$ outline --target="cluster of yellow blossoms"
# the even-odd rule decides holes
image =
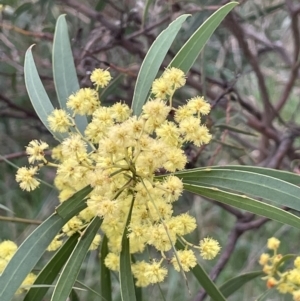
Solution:
[[[261,279],[267,280],[266,284],[269,289],[275,287],[280,293],[284,294],[288,293],[293,295],[293,301],[300,301],[300,256],[296,257],[294,261],[294,268],[286,271],[282,271],[282,266],[286,259],[290,257],[285,258],[280,254],[278,252],[280,241],[276,238],[273,237],[268,240],[267,248],[273,251],[273,256],[271,256],[267,253],[262,253],[259,260],[259,264],[263,266],[263,272],[267,274],[266,276]]]
[[[18,247],[17,246],[14,242],[7,240],[0,242],[0,275],[4,270],[6,266],[15,253]],[[21,286],[16,293],[16,294],[20,294],[28,290],[30,287],[34,282],[37,276],[33,273],[29,273],[25,279],[24,280]]]
[[[70,96],[66,104],[69,111],[57,108],[48,116],[48,123],[53,132],[69,134],[52,152],[52,157],[56,162],[50,162],[45,159],[44,152],[48,147],[47,143],[35,140],[29,143],[26,151],[29,156],[29,163],[40,162],[29,168],[22,167],[17,171],[16,179],[20,184],[21,188],[30,191],[40,184],[34,177],[42,165],[53,166],[57,168],[55,184],[60,192],[59,199],[63,202],[85,186],[90,185],[93,189],[86,200],[87,208],[74,217],[63,227],[62,231],[49,246],[48,250],[55,250],[61,246],[63,235],[70,236],[86,227],[93,217],[98,216],[103,219],[101,230],[107,236],[110,253],[105,259],[106,266],[112,270],[119,270],[119,256],[121,249],[121,239],[132,202],[134,204],[128,230],[131,253],[143,252],[147,246],[153,246],[161,255],[161,259],[155,259],[148,263],[144,261],[132,263],[132,271],[139,287],[163,281],[168,270],[162,265],[163,261],[171,262],[176,270],[188,271],[196,265],[196,257],[192,249],[198,249],[203,259],[213,259],[218,253],[220,249],[218,242],[210,238],[203,239],[197,247],[189,243],[182,237],[196,229],[196,220],[186,212],[174,217],[172,204],[179,198],[183,190],[183,182],[171,173],[184,169],[187,159],[182,147],[184,143],[191,142],[198,146],[209,143],[211,136],[206,126],[201,123],[201,116],[209,113],[210,105],[201,97],[194,97],[178,108],[172,106],[173,93],[185,84],[186,80],[183,72],[175,68],[168,68],[152,85],[151,97],[143,107],[140,117],[133,116],[130,108],[121,102],[109,107],[100,106],[97,90],[89,88],[82,89]],[[107,70],[97,69],[91,75],[91,79],[97,89],[106,87],[112,78]],[[84,132],[80,133],[75,124],[75,115],[91,115],[91,120]],[[174,246],[178,238],[187,244],[185,250],[176,251]],[[170,173],[162,180],[156,179],[154,174],[159,171]],[[100,242],[100,234],[94,240],[91,249],[96,249]]]

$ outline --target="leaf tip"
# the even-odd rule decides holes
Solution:
[[[26,50],[29,51],[27,50],[31,51],[32,49],[36,44],[31,44],[33,45],[29,46],[30,47]]]
[[[58,17],[57,21],[63,18],[65,19],[66,14],[62,14]]]

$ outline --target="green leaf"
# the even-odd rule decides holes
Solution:
[[[53,239],[63,226],[66,223],[75,215],[85,208],[87,204],[80,202],[88,193],[87,187],[76,193],[70,198],[63,203],[64,207],[68,207],[68,212],[64,212],[64,218],[55,213],[52,215],[33,231],[21,245],[15,254],[9,262],[6,268],[0,276],[0,301],[10,301],[16,291],[20,286],[27,275],[29,274]],[[69,208],[70,204],[75,204],[80,204],[73,208]]]
[[[131,218],[132,209],[133,209],[134,200],[133,198],[131,205],[128,215],[122,238],[122,249],[120,255],[120,274],[119,272],[120,281],[121,295],[122,301],[136,301],[136,298],[133,278],[131,270],[131,261],[129,241],[128,234],[128,226],[130,222]]]
[[[52,296],[51,301],[57,301],[66,300],[70,293],[75,282],[81,266],[83,261],[94,238],[101,225],[102,221],[99,217],[95,217],[93,220],[84,231],[83,235],[79,238],[78,242],[63,269],[57,282]]]
[[[274,292],[275,289],[269,289],[267,290],[263,293],[256,299],[254,300],[257,301],[261,301],[265,300],[267,296]],[[269,300],[268,298],[267,300]]]
[[[268,176],[282,180],[286,182],[288,182],[295,185],[299,185],[300,183],[300,176],[297,174],[286,171],[271,169],[272,168],[267,168],[251,166],[249,166],[227,165],[229,166],[219,166],[203,167],[192,170],[198,170],[209,169],[213,170],[216,169],[221,170],[219,169],[234,170],[246,171]]]
[[[70,296],[68,297],[70,297],[70,301],[80,301],[80,300],[75,290],[73,289],[72,288]]]
[[[63,219],[55,214],[51,216],[37,228],[31,234],[22,244],[8,264],[0,277],[0,301],[10,301],[16,291],[21,285],[26,276],[30,273],[44,252],[45,250],[62,227],[68,220],[67,218]]]
[[[284,263],[289,260],[292,259],[293,259],[298,255],[292,254],[287,254],[283,256],[282,257],[275,265],[274,268],[277,269]]]
[[[147,16],[148,18],[148,13],[150,6],[153,2],[153,0],[147,0],[145,5],[142,19],[142,28],[144,28],[146,22]]]
[[[25,83],[28,94],[32,104],[36,112],[40,119],[47,129],[51,132],[54,137],[60,141],[61,141],[68,136],[66,134],[56,133],[51,130],[48,123],[47,118],[52,112],[54,108],[46,92],[38,74],[34,61],[31,50],[33,46],[31,46],[26,52],[25,56],[24,71]]]
[[[223,294],[226,297],[228,297],[239,289],[248,282],[258,277],[265,275],[262,271],[254,271],[256,272],[245,273],[247,274],[242,274],[227,281],[220,286],[219,289]]]
[[[59,103],[61,108],[69,111],[66,106],[67,98],[72,94],[76,92],[80,89],[75,68],[71,46],[69,40],[68,28],[66,20],[64,15],[60,15],[57,21],[56,26],[54,37],[53,46],[53,70],[54,82],[57,95]],[[76,116],[75,120],[77,128],[83,133],[87,125],[87,120],[86,116]]]
[[[75,246],[79,237],[79,233],[76,233],[67,240],[64,244],[55,254],[43,269],[38,275],[36,281],[35,279],[34,285],[42,284],[47,285],[52,284],[61,269],[69,257]],[[41,288],[32,287],[27,293],[23,301],[38,301],[42,300],[48,290],[48,287],[39,287]]]
[[[198,185],[184,184],[184,189],[188,191],[192,192],[229,205],[238,208],[243,209],[258,215],[263,216],[281,223],[289,225],[294,227],[300,229],[300,218],[295,215],[276,207],[256,200],[246,196],[232,193],[225,191],[220,190],[217,188],[209,187],[205,187]]]
[[[142,64],[138,75],[133,97],[132,104],[132,110],[135,115],[139,115],[146,100],[150,90],[152,84],[163,61],[169,49],[177,34],[180,29],[182,24],[186,19],[189,15],[186,14],[179,17],[174,21],[163,31],[159,35],[151,46]]]
[[[99,297],[103,300],[106,301],[106,299],[102,297],[99,293],[90,287],[80,281],[76,280],[76,283],[80,285],[80,286],[84,288],[84,290],[89,292],[93,294],[98,297]],[[74,286],[73,289],[75,288]]]
[[[284,181],[268,176],[251,172],[235,170],[221,169],[214,169],[206,168],[208,169],[196,170],[192,170],[189,172],[175,173],[180,178],[187,184],[191,184],[208,187],[212,187],[232,191],[239,193],[251,195],[281,206],[286,206],[296,210],[300,210],[300,187],[294,185]]]
[[[0,209],[11,213],[14,214],[16,214],[12,211],[7,207],[1,204],[0,205]]]
[[[86,205],[85,204],[84,198],[92,191],[92,188],[90,186],[86,186],[75,194],[73,195],[75,196],[71,197],[71,202],[70,199],[64,202],[56,208],[56,213],[62,217],[65,217],[70,214],[70,212],[79,206],[84,205],[83,210]]]
[[[112,301],[112,295],[111,282],[110,271],[106,266],[104,263],[105,259],[105,258],[109,252],[108,245],[107,246],[108,240],[108,239],[106,235],[105,235],[101,246],[100,257],[100,276],[101,296],[102,294],[104,300],[108,301]]]
[[[173,59],[169,65],[170,67],[174,67],[178,68],[187,73],[192,66],[199,55],[201,51],[211,36],[216,29],[229,12],[239,3],[237,2],[230,2],[220,8],[205,21],[189,39],[180,50]]]
[[[213,300],[218,301],[226,301],[225,297],[223,295],[219,290],[214,283],[209,277],[205,271],[201,266],[202,265],[198,264],[191,270],[194,275],[200,284],[206,292]],[[176,243],[176,247],[179,251],[180,250],[184,249],[185,247],[178,239]]]
[[[100,97],[101,104],[105,106],[110,106],[110,105],[106,100],[106,98],[116,91],[120,84],[120,83],[124,76],[123,74],[120,74],[110,82],[109,86],[105,87],[101,92]]]
[[[230,126],[226,124],[218,124],[214,125],[215,128],[219,128],[225,130],[223,129],[228,130],[234,132],[243,134],[257,137],[258,135],[258,134],[250,132],[246,130],[243,130],[233,126]]]
[[[14,21],[22,14],[27,11],[31,10],[34,4],[29,2],[27,2],[23,4],[22,3],[19,7],[18,6],[14,12],[13,17]]]

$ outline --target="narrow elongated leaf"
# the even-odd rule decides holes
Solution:
[[[263,216],[281,223],[289,225],[294,227],[300,229],[300,218],[295,215],[276,207],[256,200],[246,196],[232,193],[225,191],[220,190],[217,188],[209,187],[205,187],[198,185],[184,184],[184,189],[188,191],[192,192],[229,205],[238,208],[243,209],[258,215]]]
[[[226,129],[230,131],[243,134],[252,136],[256,136],[257,138],[258,134],[250,132],[248,131],[250,130],[243,130],[238,128],[234,126],[232,126],[225,124],[218,124],[214,125],[215,128],[219,128],[223,130],[227,130]]]
[[[10,301],[16,291],[20,286],[25,278],[31,271],[34,267],[50,243],[68,219],[63,219],[55,214],[51,216],[36,229],[32,233],[23,243],[12,258],[0,277],[0,301]]]
[[[58,19],[56,25],[53,44],[53,70],[54,82],[57,95],[59,103],[62,109],[69,111],[66,106],[66,103],[69,96],[74,93],[80,89],[78,81],[72,52],[71,47],[69,40],[68,28],[67,23],[65,19],[65,15],[61,15]],[[87,120],[86,116],[76,116],[75,120],[77,128],[83,133],[87,125]]]
[[[12,211],[7,207],[1,204],[0,205],[0,209],[11,213],[14,214],[16,214]]]
[[[72,198],[72,201],[66,201],[64,202],[56,208],[56,213],[62,217],[65,217],[73,210],[79,206],[85,204],[84,198],[92,191],[92,188],[90,186],[86,186],[86,187],[76,193],[77,194],[73,195],[77,197]]]
[[[225,297],[223,295],[219,290],[214,283],[209,277],[205,271],[201,266],[202,265],[198,264],[191,270],[194,275],[207,294],[214,300],[217,301],[226,301]],[[181,250],[185,248],[184,244],[182,244],[180,240],[177,240],[176,245],[177,250]]]
[[[71,291],[70,297],[69,295],[70,301],[80,301],[80,300],[75,290],[73,288]]]
[[[229,165],[227,166],[218,166],[202,167],[194,169],[192,170],[195,171],[208,169],[206,170],[215,170],[215,169],[219,170],[224,169],[229,170],[233,170],[246,171],[268,176],[282,180],[291,183],[291,184],[300,185],[300,175],[291,172],[260,167],[250,166]],[[181,171],[177,173],[179,174],[188,173],[191,171],[189,170],[185,170],[187,171]]]
[[[70,293],[75,282],[80,269],[82,263],[95,236],[101,225],[102,221],[99,217],[95,217],[88,227],[85,230],[82,236],[79,240],[68,260],[64,268],[61,273],[56,285],[52,296],[51,301],[57,301],[66,300]]]
[[[45,126],[52,134],[55,138],[61,141],[67,136],[66,134],[56,133],[51,130],[48,123],[47,118],[50,113],[54,110],[54,108],[46,92],[38,74],[34,60],[32,54],[32,45],[26,52],[25,56],[24,71],[25,83],[28,94],[32,104],[37,114],[42,122]]]
[[[274,292],[275,289],[271,289],[273,288],[266,290],[265,292],[260,295],[257,299],[254,300],[256,301],[260,301],[267,300],[269,299],[266,299],[270,294]]]
[[[286,206],[296,210],[300,210],[300,187],[278,179],[268,176],[244,171],[220,169],[204,169],[202,170],[192,171],[180,174],[179,172],[177,176],[183,179],[184,183],[208,187],[214,187],[223,190],[227,190],[257,197],[280,206]]]
[[[65,214],[63,218],[56,213],[52,215],[33,231],[21,245],[0,276],[0,301],[10,301],[16,291],[20,286],[24,279],[29,274],[43,254],[44,252],[55,236],[61,229],[65,223],[84,208],[87,204],[79,204],[76,208],[72,208]],[[80,191],[75,194],[69,199],[64,202],[64,204],[73,203],[73,202],[77,203],[79,198],[83,198],[87,195]]]
[[[287,261],[291,259],[293,259],[298,256],[294,254],[287,254],[285,255],[276,263],[274,268],[277,269],[283,264]]]
[[[176,55],[168,66],[172,67],[176,67],[187,73],[192,66],[199,55],[201,51],[211,36],[216,29],[229,12],[239,3],[237,2],[230,2],[219,9],[206,20],[195,32],[184,45]]]
[[[51,285],[57,276],[59,272],[69,257],[73,250],[76,245],[79,236],[78,232],[68,239],[60,249],[56,253],[38,275],[36,281],[35,279],[34,285],[42,284],[47,285]],[[48,287],[41,287],[37,288],[33,286],[27,293],[23,301],[38,301],[43,300],[43,298],[48,291]]]
[[[133,278],[131,270],[131,261],[129,241],[128,234],[128,230],[127,228],[129,224],[131,219],[131,215],[134,202],[134,200],[132,200],[131,206],[128,215],[122,238],[122,249],[120,255],[120,284],[122,301],[136,301],[136,298]]]
[[[105,301],[108,301],[104,298],[96,291],[82,282],[77,280],[76,279],[76,283],[80,285],[84,290],[89,292],[100,298],[99,300],[101,299]],[[73,289],[75,288],[74,286]]]
[[[180,29],[182,24],[186,19],[189,15],[186,14],[179,17],[174,21],[163,31],[160,34],[156,39],[150,48],[142,64],[140,69],[135,87],[132,104],[132,110],[135,115],[139,115],[146,100],[150,90],[152,84],[163,61],[169,49],[177,34]]]
[[[142,28],[144,28],[146,21],[146,20],[148,16],[148,12],[151,5],[153,1],[154,0],[147,0],[145,5],[142,19]]]
[[[111,282],[110,271],[106,266],[104,263],[105,259],[105,258],[109,252],[108,245],[107,246],[108,241],[107,236],[104,236],[101,247],[100,258],[100,277],[101,293],[104,300],[108,301],[112,301],[112,295]]]
[[[106,102],[106,98],[110,95],[115,92],[120,84],[122,79],[123,79],[124,75],[122,74],[120,74],[110,82],[109,86],[105,87],[101,92],[100,96],[100,100],[102,105],[106,105],[109,106],[109,104],[107,100]]]
[[[266,275],[261,271],[254,271],[256,272],[252,272],[240,275],[231,279],[230,279],[224,283],[219,287],[219,289],[223,294],[225,297],[229,297],[232,294],[238,290],[244,285],[248,282],[258,277],[263,277],[261,276]]]

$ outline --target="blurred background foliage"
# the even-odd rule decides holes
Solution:
[[[72,0],[57,1],[53,0],[2,0],[0,15],[0,156],[0,240],[11,239],[20,244],[37,223],[51,214],[58,203],[55,189],[45,185],[32,193],[22,192],[15,181],[16,166],[23,166],[27,164],[24,146],[33,139],[42,139],[55,146],[55,141],[42,125],[32,107],[25,88],[23,68],[25,51],[34,43],[33,54],[43,83],[54,105],[57,104],[51,67],[52,43],[56,20],[60,14],[66,14],[77,73],[82,87],[90,86],[89,74],[96,67],[109,68],[114,78],[112,85],[101,97],[102,104],[108,105],[120,100],[130,103],[137,74],[144,56],[157,36],[170,22],[183,13],[188,13],[192,15],[185,23],[172,46],[161,69],[167,65],[177,51],[206,18],[228,1],[198,0],[191,1],[139,0],[90,0],[86,1]],[[213,108],[207,122],[213,135],[213,142],[200,148],[187,147],[186,152],[190,161],[188,168],[203,166],[232,164],[260,166],[299,172],[300,103],[299,98],[300,8],[298,0],[243,0],[225,20],[217,30],[189,73],[186,87],[180,90],[175,97],[177,105],[183,104],[186,99],[199,94],[205,96]],[[193,212],[200,226],[194,234],[194,241],[209,235],[219,240],[223,248],[220,258],[202,264],[218,284],[239,274],[259,269],[257,261],[264,249],[267,237],[276,236],[282,240],[282,253],[297,253],[299,249],[299,234],[295,229],[248,214],[246,221],[240,219],[235,209],[186,193],[176,205],[176,210]],[[161,287],[166,300],[203,300],[205,296],[192,275],[188,275],[190,294],[180,274],[174,272]],[[92,251],[85,262],[78,280],[97,290],[99,278],[98,254]],[[253,300],[265,291],[265,284],[259,279],[255,279],[235,294],[228,300]],[[144,300],[164,300],[155,286],[143,290]],[[40,178],[51,184],[55,171],[49,169],[40,174]],[[98,300],[90,291],[78,293],[80,300]],[[114,277],[115,300],[120,300],[117,277]],[[289,300],[275,293],[269,295],[270,300]],[[15,218],[24,218],[25,222],[19,222]]]

